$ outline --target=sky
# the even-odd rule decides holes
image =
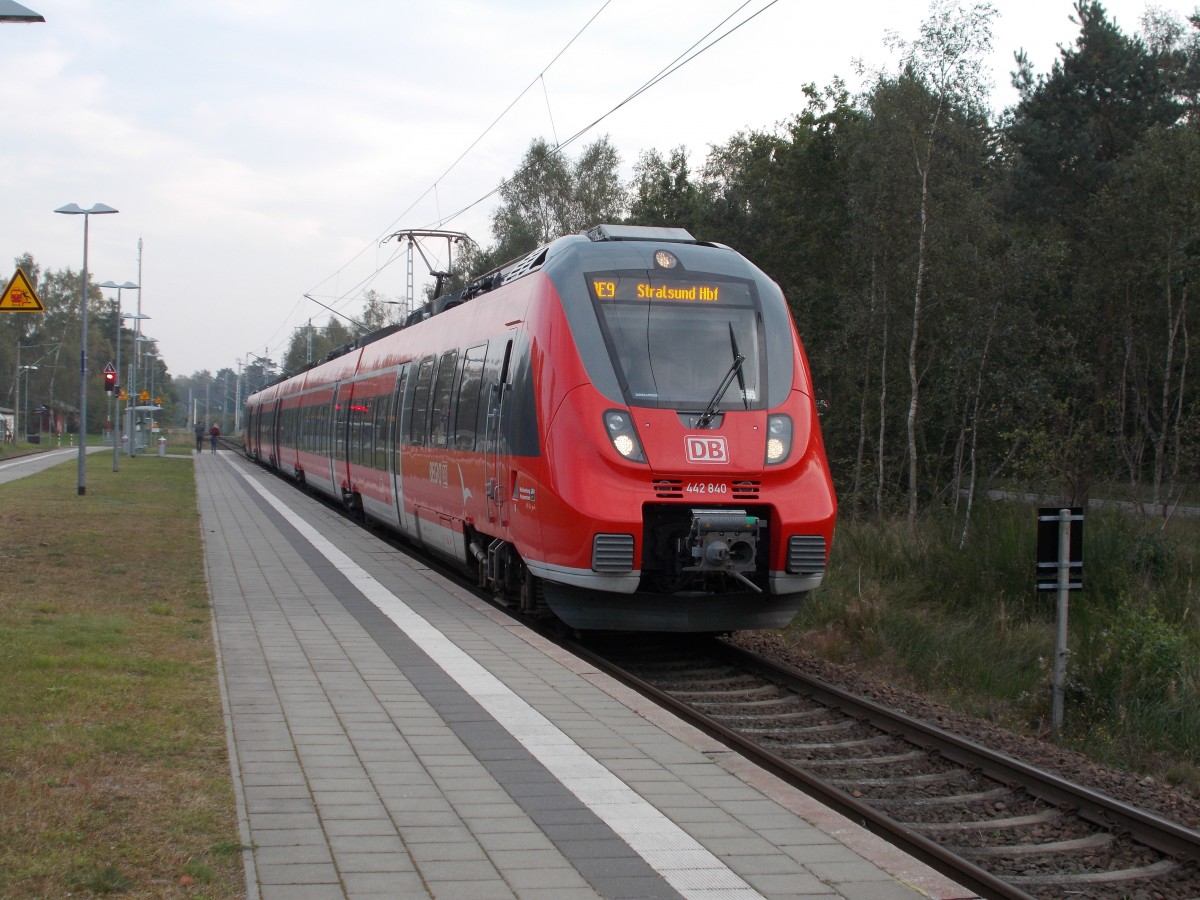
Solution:
[[[94,282],[140,283],[141,291],[123,291],[122,305],[151,317],[141,325],[175,375],[232,368],[262,355],[279,362],[296,327],[326,324],[334,308],[354,317],[368,288],[401,302],[407,293],[407,253],[389,235],[401,230],[449,229],[490,245],[491,192],[514,171],[533,138],[561,143],[603,117],[565,150],[570,158],[603,134],[617,147],[626,179],[641,152],[685,146],[696,169],[711,148],[746,130],[768,131],[803,110],[802,85],[843,78],[852,91],[862,85],[856,61],[871,69],[895,69],[884,35],[913,40],[930,9],[927,0],[748,0],[373,0],[20,0],[45,17],[45,24],[0,24],[0,272],[5,284],[26,251],[45,269],[81,269],[83,218],[53,214],[62,205],[104,203],[120,213],[90,218],[88,267]],[[1016,101],[1009,80],[1015,50],[1025,49],[1037,72],[1046,72],[1077,35],[1072,0],[995,0],[992,108],[998,112]],[[1127,34],[1139,31],[1145,0],[1108,0],[1104,7]],[[630,102],[621,102],[668,67],[741,22],[741,26]],[[1196,2],[1157,0],[1156,7],[1184,17]],[[431,279],[419,254],[414,256],[415,292]],[[445,264],[445,241],[425,245],[435,267]]]

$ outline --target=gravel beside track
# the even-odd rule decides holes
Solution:
[[[1193,829],[1200,829],[1200,797],[1184,788],[1166,784],[1152,778],[1102,765],[1079,753],[1058,747],[1046,741],[1019,735],[999,726],[961,713],[847,667],[819,659],[798,648],[789,646],[775,633],[743,632],[732,637],[734,644],[904,713],[1034,766],[1041,768],[1130,804],[1174,820]]]

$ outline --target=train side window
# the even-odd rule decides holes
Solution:
[[[361,432],[361,416],[356,416],[355,406],[359,401],[351,399],[352,388],[346,384],[339,393],[338,401],[341,421],[345,424],[338,424],[339,436],[345,435],[346,444],[342,455],[350,462],[357,463],[361,461],[358,449],[358,438]]]
[[[487,349],[487,343],[466,349],[455,418],[455,448],[463,450],[475,450],[478,436],[479,400]]]
[[[433,378],[434,358],[430,357],[421,361],[417,372],[415,388],[409,410],[410,434],[410,443],[418,446],[428,443],[430,390]]]
[[[363,465],[371,465],[372,461],[374,439],[374,416],[376,405],[376,398],[371,397],[355,402],[356,410],[360,424],[358,439],[359,455],[359,462]]]
[[[351,462],[361,465],[370,464],[369,449],[373,440],[372,436],[373,424],[372,414],[374,398],[354,396],[348,403],[349,440],[348,453]]]
[[[443,353],[439,361],[432,397],[430,441],[430,446],[447,447],[451,424],[451,406],[458,354],[457,349]]]
[[[312,450],[325,457],[329,453],[330,439],[329,431],[332,409],[332,394],[329,400],[320,402],[314,409],[314,429],[313,433],[314,443]]]
[[[377,439],[377,417],[379,413],[382,398],[376,396],[370,398],[363,404],[364,408],[362,412],[362,464],[373,468],[375,447]]]
[[[389,394],[381,394],[373,398],[373,404],[371,453],[368,463],[373,469],[381,470],[386,468],[386,448],[385,444],[388,433],[387,422],[391,398]]]
[[[333,457],[338,460],[343,460],[347,458],[346,438],[349,413],[349,385],[341,384],[334,391],[334,426]]]

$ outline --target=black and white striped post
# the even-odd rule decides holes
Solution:
[[[1067,666],[1069,654],[1068,643],[1069,591],[1082,589],[1082,535],[1083,509],[1075,508],[1039,508],[1038,528],[1037,591],[1057,591],[1055,653],[1053,671],[1052,725],[1055,736],[1061,733],[1065,712],[1065,689]]]

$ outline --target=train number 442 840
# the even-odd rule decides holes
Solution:
[[[713,495],[721,495],[726,494],[730,491],[728,485],[724,483],[706,482],[688,482],[685,487],[685,493],[691,493]]]

